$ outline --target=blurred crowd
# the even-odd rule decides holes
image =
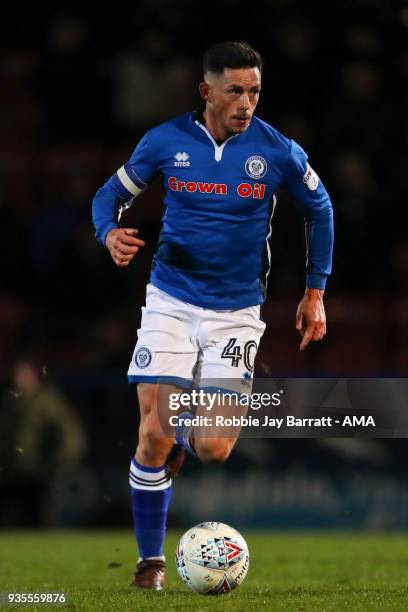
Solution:
[[[197,85],[201,77],[200,57],[207,45],[225,39],[245,39],[259,49],[265,60],[262,94],[258,114],[304,147],[332,197],[336,226],[334,269],[327,291],[328,337],[301,355],[293,319],[304,285],[304,224],[286,193],[279,194],[273,226],[272,263],[268,300],[263,315],[269,325],[259,352],[258,376],[348,375],[406,376],[408,365],[408,243],[403,211],[408,197],[407,156],[408,5],[378,0],[334,1],[325,5],[284,0],[262,1],[253,6],[238,0],[218,0],[216,9],[186,0],[144,0],[132,6],[64,11],[52,7],[45,15],[40,10],[1,24],[0,77],[0,209],[1,213],[0,382],[4,398],[2,409],[13,400],[20,363],[34,363],[44,385],[49,372],[63,391],[61,437],[67,426],[77,428],[78,448],[66,450],[74,465],[95,442],[85,438],[92,427],[103,437],[103,427],[114,422],[116,413],[126,421],[133,392],[125,388],[127,364],[133,347],[163,209],[159,180],[139,198],[126,214],[126,223],[138,227],[146,246],[128,269],[116,269],[105,250],[95,241],[90,218],[93,193],[126,160],[145,130],[167,118],[198,107]],[[76,422],[78,405],[85,425]],[[53,421],[51,412],[41,417]]]

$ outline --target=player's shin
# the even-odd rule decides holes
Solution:
[[[135,534],[139,550],[140,559],[164,558],[163,553],[163,544],[165,536],[167,515],[172,489],[172,483],[170,475],[166,466],[152,468],[141,466],[133,457],[130,467],[129,481],[130,485],[132,511]]]
[[[190,411],[185,411],[178,415],[177,424],[175,431],[176,442],[183,448],[191,454],[197,457],[193,444],[193,426],[191,423],[194,415]]]

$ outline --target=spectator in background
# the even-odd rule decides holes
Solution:
[[[12,512],[19,524],[41,523],[44,512],[49,515],[49,509],[45,509],[52,489],[56,482],[62,482],[76,472],[86,451],[87,443],[85,432],[79,418],[73,408],[57,389],[45,380],[38,366],[28,359],[23,359],[15,363],[12,373],[12,378],[15,391],[2,404],[0,412],[0,489],[5,493],[4,498],[8,502],[2,506],[2,513]]]

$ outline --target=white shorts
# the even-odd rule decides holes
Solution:
[[[210,310],[186,303],[149,284],[147,287],[146,306],[142,308],[142,319],[137,342],[128,371],[129,382],[165,383],[187,388],[217,387],[221,385],[220,379],[225,380],[224,388],[247,393],[252,384],[254,362],[260,340],[266,325],[260,318],[260,306],[253,306],[236,310]]]

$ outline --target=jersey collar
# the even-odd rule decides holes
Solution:
[[[215,152],[214,153],[214,158],[217,162],[221,161],[224,148],[227,143],[238,136],[239,134],[232,135],[227,139],[222,142],[220,141],[216,141],[206,127],[204,118],[203,113],[203,108],[193,112],[192,115],[194,123],[204,132],[213,144]]]

